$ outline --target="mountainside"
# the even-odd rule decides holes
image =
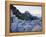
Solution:
[[[19,18],[17,19],[28,20],[36,20],[40,18],[37,17],[32,15],[27,11],[24,12],[26,13],[21,13],[17,8],[12,5],[11,4],[11,9],[14,15],[17,15],[15,16]]]

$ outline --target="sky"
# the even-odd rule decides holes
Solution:
[[[25,6],[13,5],[22,13],[26,12],[24,11],[30,11],[28,12],[34,16],[41,17],[41,7],[39,6]]]

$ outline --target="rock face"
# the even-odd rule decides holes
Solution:
[[[12,33],[13,32],[27,32],[38,31],[38,32],[42,30],[42,20],[39,18],[30,14],[28,11],[24,11],[26,12],[23,14],[15,7],[12,5],[10,6],[11,12],[11,29],[10,27]]]

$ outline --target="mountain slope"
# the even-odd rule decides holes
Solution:
[[[27,11],[24,12],[26,13],[21,13],[17,8],[12,5],[11,4],[10,8],[12,11],[14,15],[17,15],[15,16],[19,18],[17,19],[28,20],[35,20],[40,19],[38,17],[34,16],[33,16]]]

